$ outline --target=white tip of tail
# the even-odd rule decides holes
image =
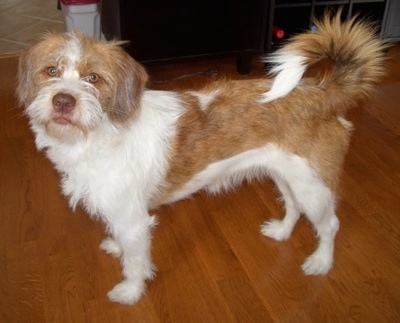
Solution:
[[[294,89],[301,79],[307,67],[304,63],[306,59],[302,56],[292,52],[279,52],[265,59],[264,62],[275,64],[275,66],[271,69],[270,74],[276,75],[269,91],[263,94],[259,102],[262,103],[266,103],[285,96]]]

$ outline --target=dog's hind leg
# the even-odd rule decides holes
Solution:
[[[325,274],[329,271],[333,264],[334,244],[335,236],[339,228],[339,222],[335,212],[335,197],[333,193],[323,182],[318,176],[307,176],[306,173],[301,183],[289,183],[301,211],[312,223],[319,239],[318,246],[314,253],[308,257],[302,266],[303,271],[308,275],[321,275]]]
[[[261,227],[261,233],[267,236],[276,240],[281,241],[285,240],[289,238],[297,221],[298,221],[300,214],[299,208],[297,203],[287,183],[283,179],[278,176],[272,176],[274,181],[282,195],[283,200],[286,213],[282,220],[273,219],[264,223]]]
[[[335,214],[335,195],[319,176],[313,168],[311,168],[307,160],[298,156],[284,153],[279,159],[279,162],[269,165],[269,171],[281,192],[285,203],[286,215],[282,221],[274,220],[265,223],[261,228],[261,232],[265,235],[278,240],[285,240],[290,236],[291,232],[301,213],[305,214],[315,228],[319,241],[318,247],[314,253],[306,259],[302,267],[304,272],[309,275],[313,275],[326,274],[330,269],[333,263],[334,243],[335,236],[339,226],[339,222]]]
[[[308,257],[302,266],[304,272],[309,275],[314,275],[325,274],[329,271],[333,264],[334,244],[335,237],[339,227],[339,221],[335,213],[335,201],[332,193],[318,192],[316,190],[313,203],[305,202],[309,205],[303,205],[303,209],[306,216],[312,223],[319,239],[319,243],[317,248],[312,255]]]

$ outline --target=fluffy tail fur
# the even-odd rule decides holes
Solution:
[[[340,18],[341,11],[335,15],[326,14],[320,21],[314,21],[317,28],[316,33],[308,32],[293,36],[286,45],[264,61],[275,64],[271,71],[275,77],[269,91],[263,95],[261,102],[266,103],[295,92],[294,89],[312,86],[322,91],[336,102],[323,106],[331,112],[338,114],[355,104],[347,104],[364,98],[372,94],[373,89],[385,73],[384,62],[388,45],[378,38],[375,33],[375,28],[369,23],[360,21],[355,18],[342,23]],[[322,77],[317,77],[301,81],[306,68],[324,59],[330,59],[333,63],[332,69],[326,70]]]

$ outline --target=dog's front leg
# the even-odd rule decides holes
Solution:
[[[136,214],[134,218],[130,219],[125,219],[119,218],[118,221],[114,222],[111,229],[114,240],[108,238],[101,243],[101,248],[114,255],[120,255],[121,264],[123,268],[122,272],[125,279],[114,287],[108,294],[109,299],[112,301],[125,304],[132,304],[138,301],[144,294],[146,287],[145,280],[154,278],[154,270],[151,259],[151,231],[155,224],[155,217],[147,215],[147,213],[140,216]],[[112,250],[116,252],[109,252]]]

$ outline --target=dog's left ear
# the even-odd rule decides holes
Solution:
[[[114,84],[114,94],[110,102],[110,106],[107,112],[110,118],[113,122],[122,123],[134,116],[140,107],[142,95],[143,94],[148,77],[147,73],[143,66],[137,62],[125,52],[122,48],[118,46],[119,47],[113,60],[116,68],[113,72]]]

